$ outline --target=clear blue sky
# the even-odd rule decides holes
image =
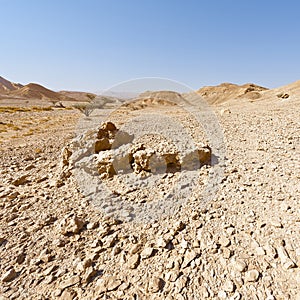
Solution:
[[[182,82],[196,89],[204,85],[214,85],[223,82],[245,83],[252,82],[269,87],[280,86],[300,79],[300,1],[255,0],[251,1],[215,0],[208,1],[186,0],[62,0],[43,1],[39,0],[0,0],[0,24],[1,28],[0,45],[0,75],[10,80],[23,83],[37,82],[55,90],[65,89],[74,90],[99,91],[124,80],[149,76],[169,78]]]

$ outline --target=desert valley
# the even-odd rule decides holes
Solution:
[[[238,85],[229,83],[201,88],[193,93],[180,93],[172,91],[148,91],[132,99],[72,91],[55,92],[37,84],[17,84],[0,76],[0,299],[198,299],[238,299],[300,300],[300,80],[273,90],[253,84]],[[211,184],[212,188],[208,197],[204,191]],[[150,127],[158,133],[149,132]]]

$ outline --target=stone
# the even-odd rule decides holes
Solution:
[[[223,290],[227,292],[234,292],[235,288],[235,286],[233,282],[232,281],[228,279],[228,281],[227,279],[223,285]]]
[[[103,238],[103,247],[110,248],[114,246],[118,241],[118,239],[116,235],[111,235],[113,236],[107,236]]]
[[[282,92],[282,93],[277,94],[277,97],[283,99],[288,99],[289,98],[289,94],[285,93]]]
[[[181,231],[185,228],[185,224],[181,221],[178,221],[174,224],[173,229],[173,233],[176,234],[180,231]]]
[[[198,254],[193,250],[188,250],[185,254],[183,262],[181,266],[183,268],[185,268],[190,265],[190,263],[198,257]]]
[[[18,275],[14,268],[9,269],[1,278],[2,282],[9,282],[15,279],[17,276]]]
[[[61,238],[57,238],[59,239],[54,239],[52,242],[52,243],[54,246],[61,247],[66,246],[64,245],[68,242],[67,241]]]
[[[240,259],[235,259],[237,260],[233,261],[233,265],[235,270],[240,272],[244,272],[247,266],[245,262],[244,261]]]
[[[175,263],[174,262],[173,260],[168,260],[166,265],[166,269],[172,269],[173,268]]]
[[[96,141],[94,147],[94,152],[97,154],[102,151],[110,150],[112,145],[111,144],[108,138],[103,138],[101,139]]]
[[[97,280],[96,285],[96,292],[98,292],[99,294],[103,294],[102,293],[116,290],[122,283],[122,281],[115,276],[111,276],[109,277],[101,278]]]
[[[269,256],[271,258],[275,258],[277,256],[277,252],[275,248],[271,245],[270,246],[269,244],[265,246],[265,250],[268,257]]]
[[[115,149],[123,145],[128,144],[132,142],[134,138],[134,135],[131,135],[126,132],[119,130],[115,136],[115,138],[112,145],[113,149]]]
[[[261,256],[265,255],[265,251],[263,247],[257,247],[255,250],[256,254],[260,256]]]
[[[161,278],[155,277],[153,278],[151,278],[149,282],[148,288],[148,292],[152,293],[156,293],[160,291],[163,287],[164,286],[164,282]]]
[[[77,276],[73,276],[67,279],[60,284],[60,289],[64,290],[64,289],[69,287],[75,285],[81,281],[80,276],[76,275]]]
[[[0,236],[0,247],[2,244],[3,243],[7,240],[5,238]]]
[[[12,182],[13,185],[18,186],[23,185],[29,182],[28,175],[23,175],[14,180]]]
[[[288,254],[284,247],[282,246],[278,246],[277,248],[277,252],[279,257],[281,261],[282,266],[287,270],[295,267],[296,266],[294,262],[290,259]]]
[[[17,191],[15,191],[11,193],[7,196],[7,199],[12,200],[13,200],[19,196],[21,194]]]
[[[109,135],[108,131],[105,130],[100,128],[98,131],[97,136],[98,140],[99,139],[109,138]]]
[[[144,259],[148,258],[152,256],[154,252],[154,249],[150,247],[146,247],[148,248],[144,248],[142,252],[141,251],[140,256],[143,260]]]
[[[220,112],[221,116],[222,116],[226,114],[231,114],[231,110],[227,108],[223,108],[223,110],[222,108]]]
[[[67,166],[69,165],[69,161],[72,154],[72,152],[68,147],[64,147],[62,150],[62,155],[61,153],[62,160],[61,162],[62,166]]]
[[[227,237],[223,236],[222,235],[219,239],[219,242],[222,247],[227,247],[229,246],[231,242]]]
[[[232,251],[231,250],[227,248],[223,248],[222,250],[222,254],[224,258],[229,259],[231,257],[232,253]]]
[[[16,263],[21,264],[25,261],[25,258],[26,256],[24,252],[23,252],[19,254],[16,259]]]
[[[160,248],[165,248],[167,246],[168,242],[169,241],[166,241],[163,237],[159,237],[156,243],[156,246]]]
[[[43,271],[43,275],[46,276],[50,275],[51,273],[58,269],[58,266],[57,265],[53,265]]]
[[[87,229],[92,230],[90,229],[94,229],[98,227],[99,227],[99,222],[97,221],[93,222],[89,222],[87,225]]]
[[[209,298],[210,295],[206,287],[204,286],[200,286],[199,288],[200,294],[202,298],[200,299],[205,298]]]
[[[117,131],[117,129],[116,125],[111,122],[106,122],[101,125],[101,129],[102,129],[108,132],[112,132]]]
[[[61,289],[57,289],[53,291],[52,294],[53,297],[58,297],[62,294],[62,290]]]
[[[85,269],[85,272],[82,277],[83,277],[83,282],[87,283],[91,281],[93,277],[97,274],[97,271],[91,266],[89,266],[89,267]]]
[[[73,300],[76,296],[74,292],[73,293],[70,291],[64,290],[61,295],[61,299],[68,300]]]
[[[175,283],[177,291],[178,291],[179,294],[186,285],[188,281],[188,277],[184,275],[180,277],[176,280],[176,282]]]
[[[131,256],[128,260],[128,264],[129,268],[133,269],[137,268],[138,264],[139,265],[140,260],[140,256],[139,254],[135,254]]]
[[[99,174],[101,179],[103,179],[112,178],[115,174],[116,176],[116,171],[113,164],[114,160],[112,153],[105,152],[101,152],[98,154],[97,161],[97,170]]]
[[[129,253],[131,254],[135,254],[139,252],[140,252],[141,248],[141,244],[132,244],[134,245],[130,248]]]
[[[227,299],[227,293],[224,291],[219,291],[217,296],[218,296],[219,299]]]
[[[279,221],[273,220],[271,223],[272,226],[276,228],[283,228],[283,226],[281,222]]]
[[[46,276],[43,282],[46,284],[50,284],[52,282],[57,278],[55,277],[51,274],[51,275]]]
[[[168,281],[175,282],[179,275],[179,271],[172,270],[172,271],[167,272],[165,276],[165,279]]]
[[[233,227],[230,227],[226,228],[226,231],[228,235],[233,235],[235,233],[236,229]]]
[[[77,264],[76,269],[76,270],[80,272],[80,273],[85,271],[86,269],[92,265],[92,260],[90,258],[86,258],[88,259],[85,259]]]
[[[78,234],[83,227],[85,223],[83,220],[75,216],[71,217],[65,217],[58,225],[59,232],[63,234],[63,235],[74,234]]]
[[[198,149],[198,153],[199,161],[201,165],[207,164],[211,164],[211,148],[207,145],[205,146],[204,146]]]
[[[53,257],[50,253],[49,249],[47,248],[46,248],[42,250],[39,256],[39,260],[44,262],[46,263],[51,261]]]
[[[119,254],[120,252],[121,254],[122,249],[120,247],[116,246],[115,245],[112,251],[112,256],[115,256]]]
[[[189,247],[189,242],[187,241],[183,238],[180,243],[181,248],[184,249],[188,249]]]
[[[245,281],[248,282],[256,282],[258,279],[260,274],[257,270],[253,269],[248,271],[245,273]]]

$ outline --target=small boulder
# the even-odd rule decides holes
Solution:
[[[97,155],[100,151],[103,151],[110,150],[112,145],[111,144],[108,138],[103,138],[101,139],[96,141],[95,143],[94,150]]]
[[[17,273],[14,268],[12,268],[6,272],[2,277],[2,279],[1,277],[2,282],[7,282],[11,281],[17,277]]]

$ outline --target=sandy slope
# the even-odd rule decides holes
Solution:
[[[254,100],[258,99],[262,97],[262,92],[268,89],[254,84],[250,84],[238,85],[230,83],[223,83],[217,86],[213,86],[203,87],[196,92],[205,99],[208,103],[215,105],[230,101],[233,99],[246,98],[250,100]]]

